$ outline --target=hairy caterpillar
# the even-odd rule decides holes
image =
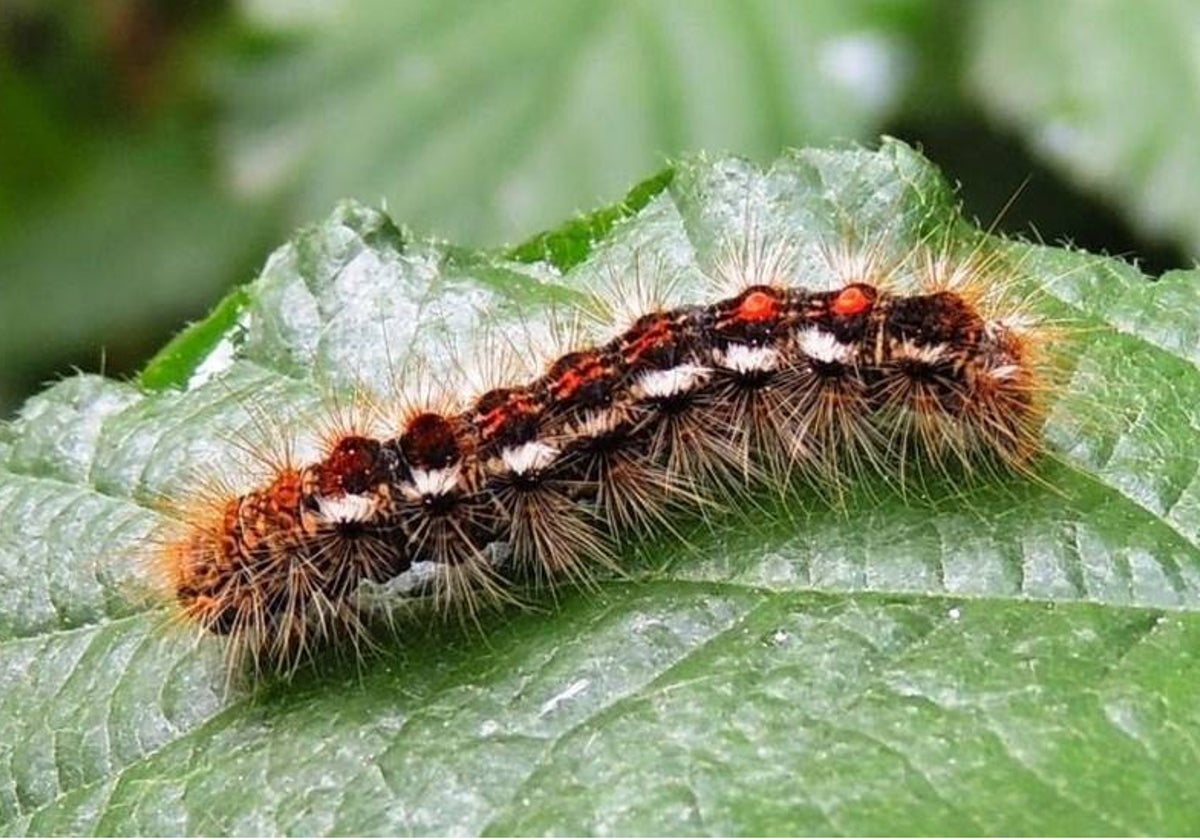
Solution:
[[[430,597],[442,607],[472,616],[482,604],[507,599],[513,582],[589,581],[597,568],[615,569],[625,539],[671,527],[680,511],[703,512],[739,495],[803,484],[824,504],[850,484],[878,476],[905,486],[925,470],[1026,469],[1037,452],[1050,366],[1046,348],[1055,329],[1031,317],[1012,291],[1017,269],[977,247],[965,250],[946,244],[899,245],[886,233],[866,247],[827,242],[821,253],[832,282],[810,288],[792,245],[761,234],[752,225],[741,242],[725,243],[704,272],[710,292],[705,300],[675,300],[671,269],[634,257],[623,272],[610,273],[585,309],[594,323],[588,337],[573,331],[554,351],[534,351],[510,331],[497,337],[478,366],[492,368],[473,391],[415,363],[395,371],[400,393],[392,407],[365,399],[327,434],[318,456],[304,461],[286,453],[271,462],[267,480],[252,489],[219,487],[176,505],[184,529],[157,551],[156,561],[183,616],[206,633],[227,638],[232,657],[288,671],[330,639],[367,640],[358,591],[367,582]]]

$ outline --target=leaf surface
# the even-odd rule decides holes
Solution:
[[[393,387],[400,357],[421,353],[448,374],[446,347],[467,355],[486,324],[535,324],[591,283],[654,261],[700,295],[723,248],[754,232],[794,243],[813,286],[834,282],[822,250],[847,238],[912,242],[980,236],[956,217],[953,193],[933,167],[906,145],[887,140],[877,152],[800,150],[763,169],[738,159],[687,157],[618,206],[501,254],[415,241],[381,212],[349,203],[275,252],[258,278],[152,363],[141,387],[89,377],[68,378],[32,400],[0,434],[0,823],[10,833],[286,833],[1159,834],[1200,832],[1200,797],[1190,780],[1200,746],[1200,698],[1194,677],[1200,648],[1199,287],[1195,272],[1174,272],[1152,283],[1126,264],[1081,253],[988,239],[1026,273],[1046,314],[1072,322],[1071,370],[1046,429],[1052,451],[1033,482],[1016,478],[858,493],[839,511],[804,493],[647,545],[627,558],[632,576],[487,619],[483,635],[435,621],[402,623],[400,641],[359,667],[333,665],[255,693],[227,689],[216,645],[170,628],[165,609],[136,597],[146,539],[163,520],[154,503],[201,474],[249,469],[242,442],[281,426],[310,427],[327,395]]]

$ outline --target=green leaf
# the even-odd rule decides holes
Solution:
[[[665,538],[627,558],[633,576],[485,620],[482,635],[431,619],[401,623],[400,641],[358,667],[333,665],[256,693],[227,689],[216,643],[169,627],[166,610],[136,597],[146,539],[162,521],[152,502],[183,487],[194,472],[236,471],[248,438],[285,421],[304,427],[325,394],[356,386],[386,390],[401,353],[422,352],[444,367],[446,342],[467,353],[483,322],[539,322],[546,307],[593,279],[655,259],[701,289],[701,271],[747,228],[794,243],[817,285],[831,281],[819,250],[844,238],[978,242],[978,233],[957,219],[952,192],[929,162],[894,140],[875,152],[806,150],[787,155],[765,170],[738,159],[686,158],[638,212],[613,224],[571,270],[410,239],[384,213],[349,203],[275,252],[217,341],[181,342],[172,353],[174,387],[148,391],[94,377],[72,377],[31,400],[14,423],[0,427],[0,828],[12,833],[303,833],[1164,834],[1200,832],[1200,795],[1191,779],[1200,749],[1200,481],[1199,276],[1177,271],[1153,283],[1118,260],[986,239],[1027,272],[1044,312],[1076,323],[1072,371],[1046,429],[1053,451],[1036,480],[979,481],[899,496],[881,487],[835,512],[806,493],[691,534],[687,543]]]
[[[472,243],[498,244],[551,224],[627,187],[635,179],[662,167],[665,156],[697,149],[732,149],[769,161],[786,145],[874,135],[906,93],[919,36],[934,13],[920,0],[814,0],[801,4],[773,0],[594,4],[586,0],[427,4],[386,0],[311,6],[317,11],[305,20],[290,2],[251,0],[242,6],[256,38],[243,54],[216,68],[215,79],[229,97],[227,156],[235,182],[251,192],[295,188],[297,219],[315,218],[345,194],[385,199],[394,214],[416,227]]]
[[[1197,75],[1194,40],[1200,21],[1200,8],[1192,3],[1169,0],[1131,5],[1122,2],[1077,0],[1053,3],[1019,0],[1015,2],[977,4],[968,46],[970,87],[993,117],[1016,128],[1036,152],[1122,212],[1144,234],[1181,243],[1194,255],[1200,253],[1200,201],[1194,186],[1200,179],[1200,158],[1195,154],[1191,131],[1200,117],[1196,96],[1189,95]]]

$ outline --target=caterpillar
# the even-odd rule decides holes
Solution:
[[[415,363],[398,368],[393,406],[362,398],[325,433],[318,456],[304,461],[287,452],[271,460],[266,481],[249,488],[218,486],[174,505],[181,528],[155,550],[155,564],[186,623],[227,642],[230,660],[288,673],[331,642],[371,643],[360,595],[363,585],[383,585],[468,617],[513,597],[517,585],[588,584],[600,569],[618,572],[627,541],[672,528],[680,515],[700,513],[744,495],[803,486],[819,504],[836,500],[842,488],[880,477],[905,487],[930,468],[941,472],[1028,471],[1041,449],[1040,433],[1053,366],[1048,351],[1056,327],[1031,315],[1025,301],[1012,293],[1020,269],[980,246],[899,245],[885,234],[866,248],[831,243],[821,250],[833,283],[807,285],[796,249],[751,228],[741,243],[726,243],[706,271],[708,300],[674,300],[671,269],[635,259],[628,272],[612,274],[581,309],[587,320],[546,350],[507,331],[486,342],[484,385],[468,390]]]

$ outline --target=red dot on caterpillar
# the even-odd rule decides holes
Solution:
[[[549,375],[551,381],[550,390],[556,400],[564,403],[578,400],[583,403],[597,403],[603,401],[602,395],[613,373],[600,352],[593,350],[568,354],[552,366]]]
[[[460,456],[459,442],[451,423],[443,416],[430,412],[423,412],[410,420],[400,440],[401,449],[409,463],[424,469],[440,469],[446,467]]]
[[[675,329],[669,317],[661,312],[639,319],[622,343],[621,352],[626,364],[633,366],[645,361],[654,361],[645,357],[664,351],[669,352],[676,340]]]
[[[835,298],[831,307],[834,314],[846,317],[862,314],[871,308],[877,293],[874,288],[861,284],[856,284],[844,288]]]
[[[365,491],[378,457],[379,445],[374,439],[358,436],[348,436],[339,440],[326,458],[319,473],[319,489],[322,494],[331,496],[341,493],[361,493]]]
[[[764,290],[752,290],[744,297],[737,310],[737,317],[739,321],[754,323],[773,320],[779,317],[780,303],[778,296]]]

